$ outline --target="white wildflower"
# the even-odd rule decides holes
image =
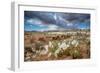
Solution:
[[[59,46],[62,44],[59,42],[58,45]]]
[[[48,55],[49,58],[52,54],[51,51]]]
[[[65,42],[61,42],[63,43],[58,47],[61,48],[64,50],[66,50],[69,46],[68,44],[67,46]]]
[[[49,47],[53,48],[53,45],[51,41],[49,41]]]
[[[40,52],[40,55],[44,55],[48,53],[48,45],[44,45],[43,47],[45,48]]]
[[[79,43],[78,40],[74,40],[70,43],[74,46],[77,47]]]

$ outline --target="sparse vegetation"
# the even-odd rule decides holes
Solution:
[[[50,60],[56,60],[71,59],[85,59],[90,58],[90,30],[71,30],[69,31],[61,31],[57,32],[57,31],[55,32],[51,31],[53,32],[46,31],[48,32],[25,32],[24,37],[24,61],[35,61]]]

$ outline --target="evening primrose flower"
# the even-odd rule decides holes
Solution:
[[[44,45],[43,48],[45,49],[41,50],[40,55],[44,55],[48,53],[48,50],[49,46],[48,45]]]
[[[70,43],[74,46],[77,47],[79,45],[79,41],[78,40],[74,40]]]
[[[53,45],[51,41],[49,41],[49,47],[52,48],[53,48]]]
[[[66,42],[62,42],[59,46],[59,48],[60,48],[64,50],[65,50],[71,45],[64,43]]]

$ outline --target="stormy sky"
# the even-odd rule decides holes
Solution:
[[[60,30],[75,29],[90,29],[90,14],[76,13],[71,13],[57,12],[50,12],[36,11],[24,11],[24,30],[27,31],[45,31]]]

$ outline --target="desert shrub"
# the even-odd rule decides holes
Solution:
[[[64,51],[63,52],[64,55],[69,56],[70,54],[70,49],[69,48]]]
[[[51,43],[53,43],[53,48],[51,48],[51,52],[54,53],[58,48],[58,43],[59,42],[55,41]]]
[[[35,45],[36,50],[40,50],[40,49],[44,44],[40,42],[36,42]]]
[[[81,56],[80,51],[76,49],[73,49],[69,51],[70,55],[74,58],[73,59],[81,58]]]
[[[62,57],[64,54],[64,52],[60,51],[62,52],[60,52],[56,55],[58,55],[58,57]]]

